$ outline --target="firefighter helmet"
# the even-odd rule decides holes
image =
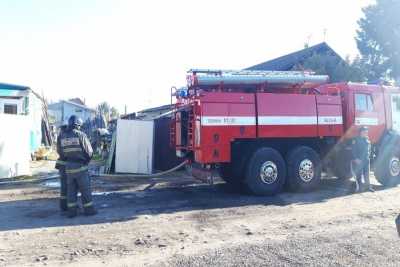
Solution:
[[[77,115],[73,115],[69,118],[68,122],[68,126],[71,127],[80,127],[84,124],[83,123],[82,119],[76,116]]]

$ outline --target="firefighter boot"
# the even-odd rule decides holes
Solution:
[[[375,190],[371,185],[368,187],[368,191],[371,192],[375,192]]]
[[[356,193],[360,191],[360,186],[358,181],[356,178],[355,188],[354,192],[356,192]]]
[[[78,215],[78,211],[77,207],[71,207],[73,208],[68,208],[68,215],[67,213],[68,218],[73,218],[77,216]]]
[[[95,209],[93,205],[89,206],[84,208],[84,215],[87,216],[92,216],[97,214],[98,213],[96,209]]]

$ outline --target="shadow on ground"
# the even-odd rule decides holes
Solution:
[[[256,205],[285,206],[293,204],[304,205],[326,201],[330,199],[342,197],[352,194],[354,185],[352,182],[345,182],[335,179],[324,179],[319,190],[307,193],[283,193],[273,197],[259,197],[247,195],[232,190],[229,186],[222,182],[213,186],[198,184],[192,181],[175,184],[161,188],[154,187],[154,183],[149,183],[144,190],[117,191],[107,192],[96,192],[93,197],[99,211],[98,215],[91,217],[80,216],[73,219],[69,219],[58,211],[58,198],[46,198],[0,202],[0,231],[83,225],[119,222],[134,220],[139,216],[144,215],[150,216],[174,213],[184,211],[208,210],[226,208],[231,208]],[[47,191],[57,191],[57,189],[42,188]],[[376,186],[375,190],[382,190],[382,187]]]

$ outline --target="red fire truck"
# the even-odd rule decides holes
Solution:
[[[171,130],[171,139],[178,156],[188,159],[196,170],[218,170],[222,178],[231,185],[244,188],[256,195],[271,195],[279,193],[284,187],[294,191],[307,191],[317,188],[320,183],[322,171],[329,171],[342,180],[351,178],[351,140],[357,135],[359,127],[368,126],[373,152],[371,158],[377,180],[385,186],[396,185],[400,178],[400,139],[397,132],[400,128],[400,92],[399,88],[376,85],[349,83],[328,84],[328,77],[305,72],[239,71],[204,70],[190,70],[187,77],[188,86],[175,90],[176,104]]]

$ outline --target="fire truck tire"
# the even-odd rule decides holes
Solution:
[[[315,189],[319,186],[321,179],[322,164],[319,156],[314,150],[309,147],[304,146],[300,146],[293,149],[289,152],[287,156],[287,160],[288,176],[286,180],[286,187],[291,191],[298,191],[305,192],[310,191]]]
[[[264,147],[257,150],[252,156],[248,162],[245,175],[244,184],[249,192],[256,195],[265,196],[269,196],[277,194],[281,192],[285,183],[286,177],[286,165],[284,160],[280,153],[276,149]]]
[[[233,168],[232,164],[227,163],[225,164],[221,164],[220,168],[219,169],[219,174],[220,176],[227,184],[236,189],[237,188],[241,188],[243,184],[243,180],[242,173],[240,172],[235,172]]]
[[[400,182],[400,157],[393,154],[394,153],[389,153],[388,155],[384,156],[378,156],[377,161],[376,159],[375,165],[374,174],[377,181],[381,184],[386,187],[390,187],[395,186]]]

